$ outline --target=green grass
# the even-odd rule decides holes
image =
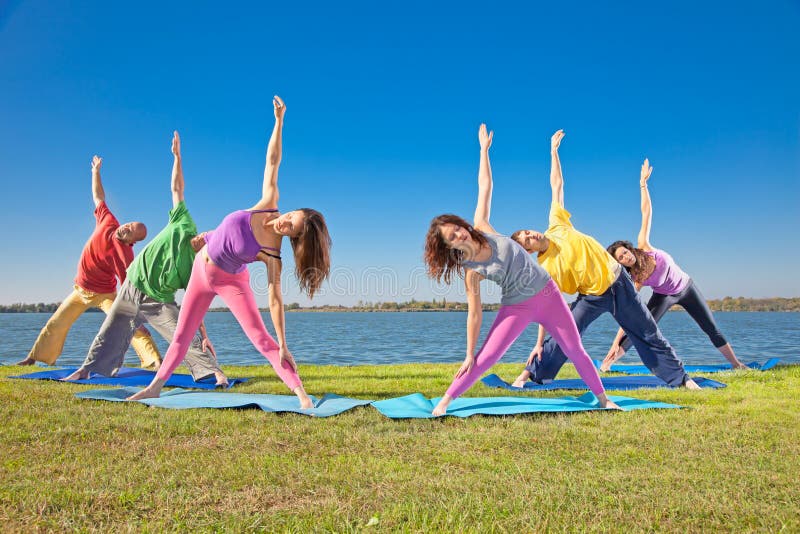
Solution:
[[[800,414],[800,365],[766,371],[715,375],[730,387],[717,391],[643,390],[625,394],[687,406],[687,410],[659,410],[624,413],[601,412],[459,419],[393,421],[371,408],[359,408],[333,418],[317,419],[292,414],[278,415],[255,410],[162,410],[141,405],[77,400],[72,394],[91,387],[4,378],[22,371],[21,367],[0,367],[0,522],[3,531],[63,530],[102,531],[224,530],[229,531],[452,531],[733,531],[796,532],[800,530]],[[397,365],[348,367],[302,366],[300,370],[308,391],[376,399],[421,392],[429,396],[441,396],[458,365]],[[228,375],[256,377],[236,391],[255,393],[286,393],[270,367],[226,367]],[[466,395],[491,396],[511,394],[477,384]],[[519,366],[499,365],[493,371],[512,378]],[[576,376],[570,366],[562,375]]]

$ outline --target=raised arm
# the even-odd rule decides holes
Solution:
[[[102,158],[94,154],[92,161],[92,188],[93,200],[96,208],[101,203],[105,201],[105,195],[101,180],[100,169],[102,165]]]
[[[171,186],[173,207],[176,207],[180,202],[184,200],[184,180],[182,171],[180,147],[180,140],[178,132],[174,131],[172,143],[172,151],[174,158],[171,181]]]
[[[642,222],[640,231],[638,237],[638,247],[644,250],[653,250],[650,241],[650,235],[652,216],[652,206],[648,189],[647,184],[653,169],[649,164],[649,160],[645,159],[640,172],[641,209],[642,217]]]
[[[281,98],[276,95],[273,99],[273,103],[275,119],[275,124],[269,142],[267,150],[262,191],[262,199],[251,209],[272,209],[277,208],[279,196],[279,192],[277,183],[278,179],[278,172],[282,156],[282,133],[284,116],[286,107]]]
[[[550,179],[552,195],[552,202],[556,203],[563,207],[564,205],[563,182],[563,178],[558,150],[561,142],[565,134],[563,130],[557,130],[551,138],[551,168]]]
[[[478,179],[479,190],[478,191],[478,199],[474,216],[473,226],[477,229],[486,232],[497,233],[489,222],[490,217],[492,192],[493,186],[491,169],[488,152],[492,143],[493,135],[493,130],[487,133],[486,124],[481,124],[479,129],[480,159]]]

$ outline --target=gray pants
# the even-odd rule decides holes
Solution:
[[[135,331],[145,323],[149,323],[164,339],[171,344],[177,324],[179,309],[176,303],[162,303],[150,297],[126,280],[118,292],[115,300],[89,350],[81,369],[107,376],[115,376],[123,364],[125,355]],[[195,381],[221,371],[214,355],[202,349],[202,340],[200,332],[196,333],[184,362],[188,367]]]

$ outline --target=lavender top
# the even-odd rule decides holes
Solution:
[[[690,277],[677,265],[672,257],[666,252],[662,250],[654,248],[646,253],[655,259],[655,267],[653,272],[642,284],[653,288],[654,293],[666,295],[674,295],[684,290],[690,282]]]
[[[268,210],[238,210],[227,215],[216,229],[206,233],[205,238],[208,256],[220,269],[232,274],[237,274],[245,270],[247,264],[256,261],[258,254],[262,251],[274,257],[276,249],[262,246],[256,239],[250,223],[250,219],[253,213],[266,212],[278,212],[277,208]]]

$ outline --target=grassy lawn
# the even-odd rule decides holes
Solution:
[[[600,412],[459,419],[392,421],[370,408],[359,408],[329,419],[269,414],[256,410],[162,410],[141,405],[77,400],[72,394],[92,387],[6,379],[24,369],[0,366],[0,523],[3,531],[62,530],[112,531],[213,530],[248,531],[514,531],[800,531],[800,366],[785,366],[766,372],[723,373],[713,376],[730,387],[706,391],[640,390],[625,395],[679,404],[690,409],[620,413]],[[458,365],[355,366],[351,367],[300,366],[307,391],[318,396],[327,392],[359,398],[380,399],[416,392],[439,397]],[[256,377],[236,391],[254,393],[287,393],[269,367],[226,367],[228,375]],[[467,396],[504,396],[512,393],[475,385]],[[509,379],[519,366],[501,364],[492,370]],[[577,376],[569,365],[560,376]]]

